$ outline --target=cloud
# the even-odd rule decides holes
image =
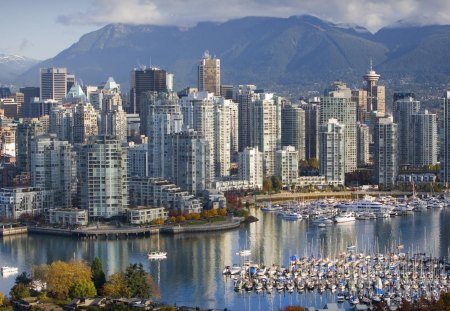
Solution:
[[[213,21],[222,22],[230,19],[248,16],[261,16],[288,17],[293,15],[310,14],[337,23],[349,23],[361,25],[374,32],[384,26],[392,24],[399,20],[422,24],[450,24],[450,0],[430,0],[426,1],[416,0],[321,0],[184,0],[94,0],[92,6],[84,11],[58,17],[59,22],[65,24],[87,24],[102,25],[112,23],[141,24],[172,25],[187,27],[192,26],[201,21]]]

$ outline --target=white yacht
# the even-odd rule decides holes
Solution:
[[[2,275],[10,275],[18,273],[18,268],[16,267],[7,266],[3,266],[2,265],[1,270]]]
[[[282,216],[283,219],[286,220],[300,220],[302,219],[302,215],[296,211],[286,211]]]
[[[347,213],[343,213],[334,217],[334,221],[337,223],[353,222],[356,220],[355,216],[353,212],[345,212]]]

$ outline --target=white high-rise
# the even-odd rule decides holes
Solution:
[[[357,164],[359,167],[362,166],[369,164],[369,149],[370,139],[369,128],[366,124],[362,124],[358,123],[357,126]]]
[[[146,113],[146,125],[148,141],[148,150],[149,176],[154,177],[160,177],[169,178],[169,172],[166,172],[165,165],[168,157],[170,156],[168,146],[168,139],[169,135],[181,132],[183,124],[183,114],[182,116],[177,94],[173,92],[165,93],[153,93],[147,93],[143,104],[141,114]]]
[[[357,146],[356,123],[356,102],[351,101],[351,91],[342,81],[336,81],[331,87],[331,88],[325,91],[325,96],[320,98],[320,113],[319,124],[322,125],[327,124],[329,119],[336,119],[340,125],[344,126],[344,131],[346,145],[345,150],[345,165],[344,163],[345,172],[353,172],[357,167]]]
[[[412,115],[411,121],[412,121],[411,131],[412,139],[412,165],[416,166],[435,165],[437,162],[437,115],[429,113],[426,109],[424,111]]]
[[[128,206],[127,165],[127,149],[122,146],[122,142],[116,137],[102,135],[97,137],[92,137],[87,144],[82,146],[79,156],[79,167],[78,178],[80,190],[80,207],[89,210],[89,217],[100,218],[109,218],[119,216],[123,213]]]
[[[54,202],[57,207],[67,208],[72,207],[72,186],[75,180],[74,154],[72,150],[72,146],[66,141],[61,141],[53,134],[47,134],[35,137],[31,143],[31,183],[33,187],[38,187],[47,190],[54,190]]]
[[[263,154],[263,171],[265,176],[273,176],[275,172],[275,153],[281,144],[281,129],[279,125],[281,118],[281,107],[275,104],[273,97],[273,94],[264,93],[259,94],[259,98],[250,104],[251,125],[250,146],[257,147]]]
[[[293,184],[296,183],[299,175],[299,155],[298,151],[296,151],[294,146],[283,146],[283,149],[276,151],[275,162],[276,163],[275,168],[275,176],[279,177],[284,185],[289,187]]]
[[[345,180],[345,149],[347,145],[345,133],[345,126],[341,124],[335,119],[329,119],[326,124],[321,125],[320,130],[320,175],[325,176],[328,183],[335,184],[344,184]]]
[[[243,152],[239,152],[238,159],[239,166],[238,169],[238,173],[239,179],[247,181],[251,184],[256,188],[262,189],[263,185],[263,154],[259,151],[257,147],[254,148],[246,147]]]
[[[440,127],[440,156],[439,156],[441,167],[441,180],[447,188],[450,180],[450,91],[447,91],[444,95],[441,104]]]
[[[100,127],[99,132],[101,135],[114,136],[124,143],[127,141],[127,126],[126,113],[123,109],[122,100],[120,93],[120,86],[110,77],[102,90],[103,96],[101,113],[100,122]]]
[[[397,124],[398,130],[398,161],[399,165],[408,165],[412,164],[413,160],[413,152],[412,127],[411,129],[412,121],[412,115],[418,113],[420,109],[420,101],[415,100],[411,97],[406,97],[406,98],[395,101],[393,105],[393,121]]]
[[[394,123],[391,116],[377,118],[374,131],[374,174],[376,181],[381,188],[386,189],[391,189],[395,184],[398,172],[397,147],[397,124]]]

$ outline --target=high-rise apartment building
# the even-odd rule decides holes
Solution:
[[[67,141],[73,144],[74,115],[73,117],[73,106],[60,105],[53,108],[50,113],[49,120],[49,133],[55,134],[58,139],[63,141]]]
[[[251,184],[256,188],[262,189],[263,185],[263,155],[258,149],[258,147],[251,148],[247,146],[243,152],[239,152],[238,159],[238,175],[239,179],[247,181]]]
[[[128,148],[128,177],[148,177],[148,170],[149,166],[148,159],[148,144],[142,144],[136,145],[133,142]]]
[[[357,163],[358,167],[364,166],[368,165],[370,160],[369,147],[371,139],[370,140],[369,127],[365,124],[357,123]]]
[[[54,190],[54,200],[55,206],[63,208],[68,208],[72,207],[72,195],[74,190],[72,186],[76,180],[74,164],[75,160],[71,145],[66,141],[61,141],[53,134],[46,134],[35,137],[31,143],[31,183],[33,187],[39,187],[46,190]]]
[[[251,103],[249,112],[251,117],[250,130],[250,146],[258,147],[258,148],[263,154],[263,171],[265,176],[273,176],[275,172],[275,151],[281,147],[281,129],[279,125],[281,118],[281,107],[275,104],[273,97],[273,94],[265,93],[261,93],[256,100]]]
[[[345,141],[346,145],[345,150],[345,160],[344,169],[346,173],[354,171],[357,167],[357,148],[356,125],[356,103],[351,100],[351,91],[342,81],[336,81],[329,89],[325,91],[325,96],[320,98],[320,111],[319,124],[321,125],[328,124],[328,119],[337,119],[340,125],[342,125],[344,129]]]
[[[319,116],[320,98],[316,98],[309,101],[309,103],[303,104],[300,106],[305,112],[305,158],[306,160],[319,158]]]
[[[167,146],[169,151],[166,160],[166,168],[168,179],[184,190],[191,192],[192,194],[199,195],[203,194],[203,191],[211,187],[212,181],[208,179],[209,175],[210,159],[209,154],[210,150],[209,143],[202,135],[192,130],[188,130],[183,132],[170,135],[168,138],[168,142]]]
[[[297,105],[292,104],[284,106],[281,110],[281,146],[293,146],[297,154],[299,161],[305,159],[305,132],[306,134],[305,125],[305,111]]]
[[[163,92],[167,91],[167,71],[157,68],[144,68],[139,69],[134,69],[131,73],[130,99],[130,103],[128,113],[135,113],[140,114],[142,105],[142,94],[145,92]]]
[[[67,68],[40,68],[40,99],[44,101],[49,100],[61,101],[67,93]]]
[[[367,116],[367,101],[368,103],[367,91],[358,89],[359,90],[352,90],[351,94],[352,98],[352,101],[356,103],[357,110],[356,115],[357,113],[357,122],[364,123],[365,123]]]
[[[412,115],[411,121],[412,149],[411,151],[413,155],[411,164],[415,166],[435,165],[437,162],[437,143],[438,139],[437,128],[437,118],[436,114],[432,114],[425,110]]]
[[[92,105],[88,103],[84,104],[79,104],[73,107],[73,143],[86,143],[90,137],[97,136],[98,134],[98,113]]]
[[[377,111],[378,115],[382,116],[386,113],[385,104],[385,87],[377,84],[378,79],[379,81],[380,75],[375,72],[372,68],[372,61],[370,67],[367,73],[363,77],[366,82],[367,100],[367,112]]]
[[[330,118],[326,124],[322,124],[320,128],[320,157],[319,161],[320,165],[320,175],[325,176],[328,183],[334,184],[336,185],[341,184],[343,185],[345,181],[345,149],[347,145],[345,133],[345,125],[340,124],[337,119]]]
[[[299,155],[298,151],[296,151],[294,146],[283,146],[282,150],[276,150],[275,163],[275,176],[279,177],[284,185],[290,187],[291,185],[296,183],[299,175]]]
[[[44,129],[41,123],[36,119],[32,119],[28,120],[24,120],[24,122],[17,125],[16,134],[16,165],[19,170],[29,172],[31,168],[31,142],[35,137],[39,135],[44,134]]]
[[[127,124],[126,113],[123,109],[122,100],[120,93],[120,88],[110,76],[102,91],[103,95],[101,108],[100,119],[100,124],[99,133],[102,135],[111,136],[115,136],[124,143],[127,141]]]
[[[236,96],[235,100],[237,101],[238,105],[238,125],[239,129],[238,150],[240,152],[244,151],[245,148],[251,146],[250,140],[251,132],[251,121],[250,106],[257,96],[254,91],[256,90],[256,85],[239,85],[235,91]]]
[[[145,98],[144,104],[145,110],[145,119],[141,121],[141,125],[145,125],[146,130],[145,134],[148,138],[148,159],[149,167],[148,174],[152,177],[161,177],[168,178],[170,173],[165,170],[167,161],[171,151],[168,147],[168,137],[172,134],[178,133],[182,131],[183,121],[183,115],[182,115],[177,94],[174,92],[167,93],[147,92]]]
[[[412,127],[411,129],[412,121],[412,115],[418,113],[420,110],[420,102],[408,97],[409,98],[400,99],[394,102],[393,107],[393,121],[397,124],[398,146],[398,161],[399,165],[408,165],[412,164],[413,160],[413,152]]]
[[[89,211],[89,218],[110,218],[120,216],[128,206],[127,165],[127,149],[122,146],[122,142],[115,137],[101,135],[97,137],[92,137],[80,150],[78,163],[79,167],[78,172],[78,179],[80,191],[80,207]]]
[[[380,188],[387,189],[391,189],[395,184],[398,172],[397,147],[397,124],[394,123],[391,116],[377,118],[374,131],[374,177]]]
[[[221,80],[220,67],[220,59],[215,58],[210,55],[208,51],[205,51],[202,59],[198,67],[198,91],[200,92],[205,91],[211,93],[218,96],[220,95]]]
[[[441,174],[441,180],[447,188],[450,181],[450,91],[447,91],[444,95],[441,104],[440,127],[440,142],[439,155]]]

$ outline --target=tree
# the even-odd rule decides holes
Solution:
[[[269,178],[265,178],[263,182],[263,190],[264,192],[268,192],[272,190],[273,186],[272,184],[272,180]]]
[[[91,268],[92,280],[95,286],[96,290],[100,293],[103,286],[106,282],[105,274],[103,270],[102,263],[99,257],[95,257],[91,265]]]
[[[125,274],[127,280],[128,286],[131,291],[131,297],[136,298],[134,297],[141,298],[150,298],[150,287],[147,281],[147,273],[145,272],[142,264],[130,264],[127,268]]]
[[[24,272],[18,275],[15,280],[15,284],[19,284],[20,283],[28,286],[29,285],[30,285],[32,281],[31,276],[27,274],[28,273],[24,271]]]
[[[124,273],[123,272],[119,272],[114,274],[110,276],[110,278],[104,285],[103,290],[103,294],[106,296],[113,298],[130,298],[131,296],[131,291],[128,285],[127,279]]]
[[[65,299],[68,295],[70,287],[77,281],[83,280],[90,281],[92,277],[90,268],[85,262],[73,260],[67,263],[62,261],[58,261],[54,262],[48,266],[47,271],[44,277],[44,281],[47,282],[47,287],[50,293],[55,297],[61,299]]]
[[[273,189],[278,192],[279,191],[282,189],[283,185],[281,179],[275,176],[272,176],[271,181],[272,181]]]
[[[97,293],[95,285],[93,281],[89,280],[76,280],[72,285],[69,290],[69,295],[71,298],[82,297],[93,297],[97,295]]]
[[[319,169],[319,163],[318,159],[314,158],[310,158],[308,161],[308,164],[310,168],[317,170]]]
[[[12,300],[19,300],[30,296],[30,291],[27,285],[26,285],[22,283],[18,283],[12,287],[9,294],[10,294]]]
[[[304,311],[305,309],[303,307],[299,306],[288,306],[286,307],[285,307],[284,311]]]

